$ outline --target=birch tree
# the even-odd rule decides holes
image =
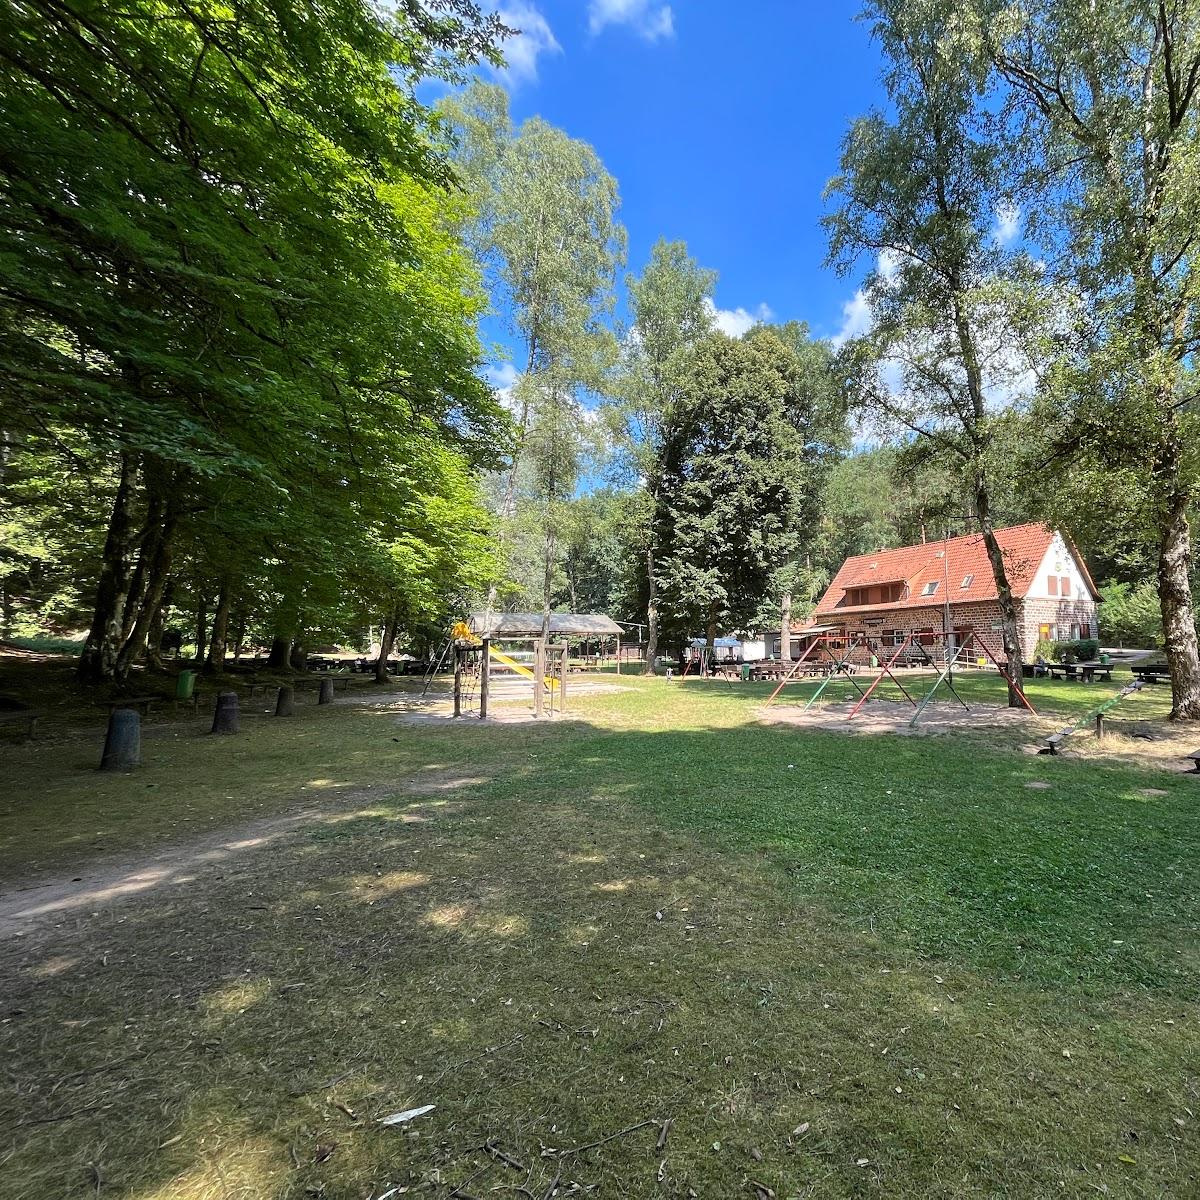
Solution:
[[[865,290],[874,319],[870,331],[845,346],[841,356],[858,403],[887,431],[929,442],[961,471],[990,561],[1002,615],[1004,652],[1016,678],[1022,656],[1013,593],[995,528],[993,498],[997,479],[1010,469],[1002,455],[1001,426],[1034,385],[1039,333],[1045,319],[1037,269],[1024,255],[1007,253],[993,235],[997,213],[1004,205],[997,151],[985,125],[984,98],[989,70],[956,5],[945,0],[875,0],[867,9],[886,59],[885,79],[893,115],[875,112],[854,122],[844,141],[840,172],[827,189],[836,206],[826,220],[831,262],[844,272],[867,255],[873,266]],[[1021,703],[1011,685],[1009,705]]]
[[[1157,582],[1176,719],[1200,720],[1200,656],[1190,579],[1192,535],[1188,516],[1200,493],[1200,407],[1195,355],[1200,345],[1200,269],[1200,5],[1194,0],[1161,0],[1132,5],[1122,0],[1027,0],[1023,4],[976,3],[989,54],[1010,89],[1009,113],[1016,121],[1005,162],[1030,197],[1034,231],[1052,267],[1086,304],[1086,336],[1064,368],[1063,441],[1099,468],[1082,471],[1101,488],[1120,486],[1124,511],[1134,515],[1157,561]]]

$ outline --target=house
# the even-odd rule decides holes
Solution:
[[[992,654],[1002,659],[1001,616],[992,568],[981,535],[972,534],[847,558],[815,608],[806,628],[828,626],[834,636],[865,637],[876,643],[899,648],[911,634],[937,657],[947,641],[953,650],[970,633],[976,633]],[[1071,640],[1098,637],[1097,592],[1084,559],[1066,536],[1041,524],[1027,524],[997,531],[1018,614],[1018,631],[1024,661],[1032,660],[1038,640]]]

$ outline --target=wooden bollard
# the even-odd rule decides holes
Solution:
[[[110,714],[100,766],[100,770],[130,770],[140,764],[140,714],[132,708],[116,708]]]
[[[320,687],[318,699],[318,704],[330,704],[334,702],[334,681],[330,678],[323,678],[320,682]]]
[[[237,692],[228,691],[218,694],[211,733],[216,734],[234,734],[239,732],[239,704]]]
[[[281,685],[278,689],[275,713],[276,717],[284,717],[293,715],[294,709],[294,688],[289,685]]]

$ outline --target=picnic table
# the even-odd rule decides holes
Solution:
[[[0,711],[0,726],[11,726],[19,729],[23,726],[23,740],[29,741],[33,739],[38,721],[42,715],[40,711],[28,709],[13,709]]]
[[[1090,661],[1078,663],[1052,663],[1042,664],[1040,669],[1052,678],[1061,678],[1091,683],[1098,677],[1108,681],[1112,680],[1112,664],[1098,661]]]
[[[1143,665],[1133,665],[1131,670],[1135,678],[1147,683],[1158,683],[1170,680],[1169,667],[1165,664],[1152,663]]]

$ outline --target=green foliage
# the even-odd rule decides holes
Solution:
[[[1104,640],[1110,644],[1143,648],[1161,648],[1163,641],[1161,611],[1155,586],[1150,580],[1138,583],[1112,582],[1099,587],[1102,604],[1098,614]]]
[[[117,6],[34,1],[0,24],[0,179],[8,217],[0,236],[0,424],[8,440],[0,488],[23,509],[1,565],[8,623],[17,607],[50,624],[84,597],[93,611],[84,669],[102,674],[125,671],[166,609],[166,593],[195,606],[234,595],[243,625],[259,619],[289,637],[348,624],[355,609],[391,608],[397,571],[375,547],[445,546],[434,510],[471,496],[468,467],[497,460],[508,425],[477,372],[480,355],[474,325],[483,303],[477,274],[452,228],[462,209],[431,118],[412,94],[416,80],[488,56],[501,26],[466,0],[404,5],[390,16],[352,0],[319,6],[131,3]],[[73,488],[83,493],[70,546],[52,531]],[[426,569],[446,582],[422,551],[398,572],[407,585]]]
[[[774,572],[795,555],[815,499],[814,475],[815,445],[809,434],[814,415],[813,394],[803,365],[789,345],[772,330],[762,329],[739,341],[714,333],[697,346],[681,390],[677,412],[666,438],[657,471],[661,484],[661,507],[656,513],[656,539],[661,548],[657,569],[666,623],[677,638],[696,631],[744,627],[753,619]]]

